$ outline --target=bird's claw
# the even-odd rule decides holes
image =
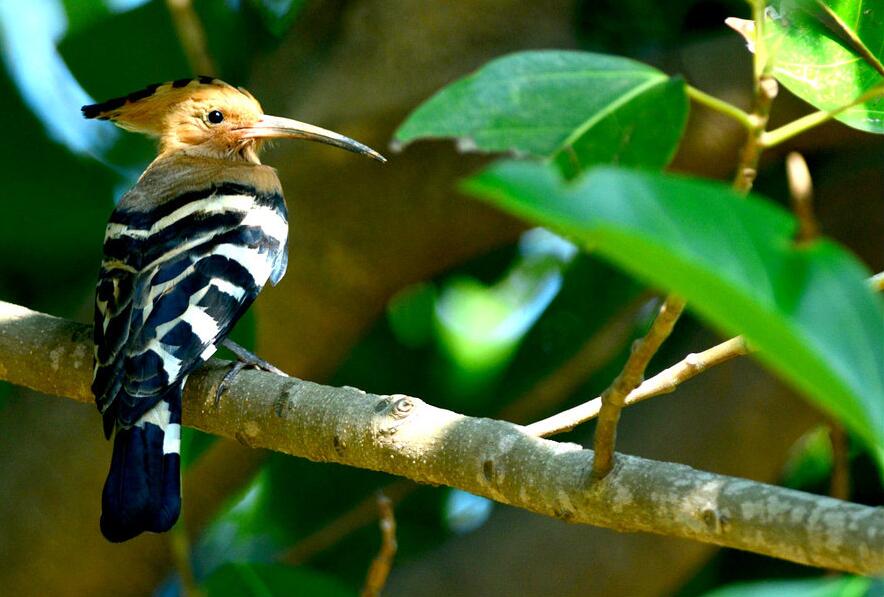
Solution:
[[[287,374],[275,366],[228,339],[225,339],[221,344],[233,352],[237,359],[226,373],[218,385],[215,397],[215,406],[217,407],[220,402],[221,396],[228,388],[232,381],[241,370],[245,368],[253,368],[258,369],[281,376],[288,377]]]
[[[214,405],[216,408],[219,406],[222,395],[228,388],[234,378],[242,369],[247,367],[249,365],[242,361],[236,360],[222,378],[217,387],[214,400]]]

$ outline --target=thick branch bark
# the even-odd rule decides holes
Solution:
[[[249,446],[266,448],[318,461],[328,461],[400,475],[419,482],[451,486],[541,514],[622,531],[646,531],[748,550],[811,565],[866,574],[884,573],[884,511],[877,509],[745,480],[694,470],[687,466],[622,456],[606,479],[595,482],[590,475],[593,453],[579,446],[532,437],[520,426],[495,420],[463,416],[403,395],[379,396],[351,388],[336,388],[260,372],[241,372],[218,407],[214,407],[214,389],[226,367],[213,363],[191,376],[185,392],[184,419],[187,424],[211,433],[232,437]],[[91,347],[89,327],[0,302],[0,378],[32,389],[90,402]]]

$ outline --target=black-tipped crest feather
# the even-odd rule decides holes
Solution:
[[[144,88],[119,97],[112,98],[98,103],[82,106],[81,110],[85,119],[98,119],[107,120],[114,117],[113,113],[127,104],[137,102],[159,93],[175,89],[181,89],[191,84],[206,85],[229,85],[218,79],[203,75],[195,77],[178,79],[170,82],[149,84]]]

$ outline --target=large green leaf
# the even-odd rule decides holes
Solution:
[[[742,198],[721,184],[613,169],[597,169],[574,185],[565,185],[549,166],[524,162],[503,162],[465,182],[467,190],[511,212],[571,236],[641,278],[685,297],[696,311],[729,334],[745,334],[762,359],[820,405],[878,448],[884,445],[884,316],[881,302],[864,281],[869,274],[850,254],[826,239],[798,248],[792,241],[796,223],[778,207],[754,197]]]
[[[848,105],[871,88],[884,82],[884,3],[852,0],[777,0],[767,14],[765,35],[772,62],[773,74],[788,89],[817,108],[829,111]],[[847,109],[836,118],[852,127],[871,132],[884,133],[884,96]]]
[[[533,51],[514,54],[492,61],[476,72],[444,88],[410,115],[396,133],[396,141],[405,144],[419,138],[446,137],[458,138],[461,149],[491,152],[509,152],[554,159],[566,174],[571,175],[592,164],[609,163],[650,168],[661,168],[671,160],[684,129],[688,108],[684,82],[643,64],[624,58],[584,52],[562,51]]]

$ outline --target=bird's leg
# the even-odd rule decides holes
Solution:
[[[227,338],[222,341],[222,345],[233,353],[237,359],[221,380],[217,388],[215,398],[215,406],[219,403],[221,396],[230,383],[241,370],[248,367],[260,369],[278,375],[288,377],[287,374],[265,360]]]
[[[237,344],[227,337],[222,342],[222,346],[230,350],[245,367],[257,368],[262,370],[282,376],[287,376],[287,374],[268,362],[241,346]]]

